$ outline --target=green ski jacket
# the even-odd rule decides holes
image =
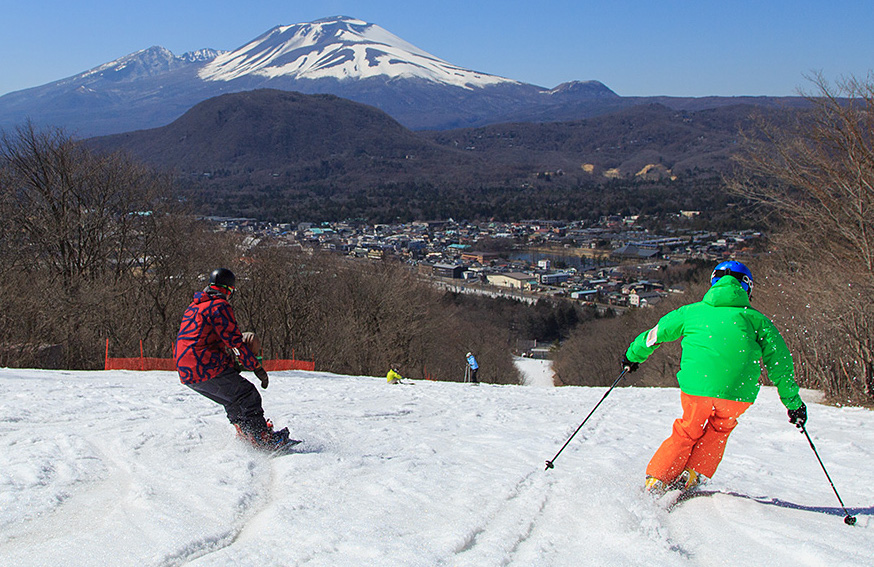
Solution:
[[[763,360],[769,378],[777,387],[782,403],[789,409],[797,409],[802,403],[794,377],[794,368],[791,355],[781,335],[769,318],[751,307],[747,294],[735,278],[727,276],[718,280],[705,295],[702,301],[681,307],[663,316],[656,326],[638,336],[629,346],[626,355],[630,362],[644,362],[658,347],[660,343],[682,339],[681,367],[677,375],[680,388],[685,394],[754,403],[759,391],[760,364]]]

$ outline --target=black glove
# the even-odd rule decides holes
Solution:
[[[254,374],[260,379],[262,389],[266,389],[268,386],[269,379],[266,371],[263,367],[259,367],[254,370]]]
[[[639,363],[630,361],[624,354],[622,359],[621,364],[623,368],[627,369],[628,372],[635,372],[639,367]]]
[[[789,421],[798,428],[801,429],[803,428],[807,420],[807,410],[806,406],[803,402],[800,407],[794,410],[788,410]]]

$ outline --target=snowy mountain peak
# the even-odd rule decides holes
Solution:
[[[226,52],[227,51],[205,48],[198,50],[187,52],[180,56],[181,59],[191,62],[204,62],[209,61]]]
[[[470,89],[515,81],[462,68],[442,60],[410,44],[379,26],[344,15],[305,23],[276,27],[236,50],[220,55],[202,68],[199,73],[202,79],[212,81],[229,81],[249,76],[271,79],[281,77],[293,79],[362,79],[374,77],[397,78],[413,78]]]
[[[75,80],[99,78],[115,81],[131,81],[147,77],[160,75],[192,63],[202,63],[212,59],[224,52],[211,49],[202,49],[186,53],[182,56],[177,56],[162,46],[154,46],[130,54],[105,64],[103,64],[70,79]]]

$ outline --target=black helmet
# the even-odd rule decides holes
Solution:
[[[233,272],[225,268],[219,268],[210,273],[209,284],[210,287],[216,287],[225,289],[232,295],[235,289],[235,276]]]

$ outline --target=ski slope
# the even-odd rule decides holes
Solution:
[[[528,386],[547,387],[554,387],[554,374],[551,361],[538,359],[519,357],[514,357],[514,363],[523,378],[523,383]]]
[[[671,512],[641,493],[644,465],[669,430],[680,406],[677,389],[616,388],[547,472],[543,468],[603,394],[602,388],[475,385],[421,381],[389,386],[384,378],[343,376],[316,372],[273,372],[269,389],[262,391],[267,416],[305,441],[297,453],[272,459],[239,443],[219,406],[179,384],[174,372],[82,372],[0,369],[0,564],[7,566],[477,566],[851,566],[872,565],[874,416],[869,410],[810,404],[809,430],[848,509],[859,518],[855,527],[845,526],[838,502],[803,435],[790,425],[774,390],[766,387],[731,438],[724,462],[709,488],[731,493],[688,500]]]

